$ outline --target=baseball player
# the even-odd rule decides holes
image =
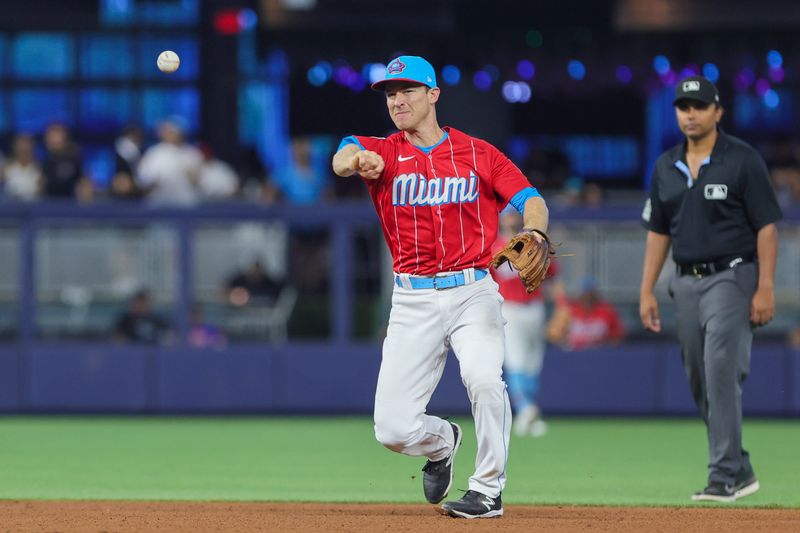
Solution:
[[[499,267],[491,270],[492,276],[498,284],[500,292],[504,299],[502,312],[506,322],[506,355],[504,369],[512,406],[514,410],[514,433],[519,436],[529,435],[535,437],[543,436],[547,430],[547,425],[542,418],[540,409],[536,401],[546,346],[545,322],[546,318],[544,296],[542,288],[529,293],[510,263],[505,263]],[[500,234],[492,250],[500,251],[524,224],[517,210],[505,209],[500,216]],[[550,265],[548,276],[552,277],[556,272],[555,262]],[[552,288],[556,293],[564,291],[559,282]]]
[[[661,155],[655,165],[649,197],[642,215],[643,224],[648,231],[640,296],[640,314],[644,327],[655,332],[661,331],[657,301],[652,291],[671,246],[677,270],[668,287],[676,305],[677,329],[685,371],[697,406],[707,426],[709,460],[707,487],[691,496],[694,500],[730,502],[756,492],[760,487],[747,452],[742,446],[742,383],[749,372],[753,327],[770,322],[775,312],[773,288],[777,249],[777,230],[775,224],[782,215],[769,181],[765,162],[749,144],[722,131],[718,126],[723,112],[716,87],[706,78],[694,76],[681,81],[676,88],[674,103],[678,125],[685,136],[684,141]]]
[[[477,436],[477,457],[468,490],[460,500],[443,503],[442,510],[453,517],[480,518],[503,516],[501,496],[506,480],[506,465],[511,424],[510,404],[502,376],[504,353],[504,324],[497,284],[486,273],[497,231],[499,211],[509,203],[523,213],[526,227],[545,232],[549,216],[544,200],[515,165],[492,145],[452,128],[439,126],[435,108],[440,95],[433,66],[420,56],[400,56],[388,63],[385,79],[372,85],[373,89],[384,92],[389,115],[399,131],[386,138],[359,136],[344,137],[332,163],[335,174],[346,177],[357,173],[366,183],[393,258],[394,286],[391,310],[376,391],[374,418],[376,439],[392,451],[429,458],[423,469],[423,491],[428,502],[439,503],[446,497],[452,484],[454,459],[464,435],[457,424],[426,414],[426,407],[440,379],[449,349],[453,348],[472,407]]]

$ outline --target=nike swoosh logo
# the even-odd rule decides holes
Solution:
[[[414,159],[414,156],[398,156],[398,160],[399,162],[403,162],[412,159]]]

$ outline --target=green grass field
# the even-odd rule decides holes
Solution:
[[[374,440],[369,418],[202,418],[0,417],[0,499],[96,499],[369,502],[423,502],[420,475],[424,459],[407,457],[386,450]],[[512,438],[504,503],[523,504],[688,505],[691,492],[704,486],[706,457],[705,428],[699,420],[551,419],[549,433],[541,439]],[[800,470],[800,423],[793,421],[746,420],[744,441],[752,456],[763,490],[734,505],[800,507],[797,474]],[[465,433],[464,445],[457,458],[455,488],[465,489],[475,455],[474,429],[470,420],[459,418]]]

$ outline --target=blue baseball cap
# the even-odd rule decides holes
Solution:
[[[387,66],[385,79],[374,83],[370,86],[373,90],[382,91],[386,83],[396,80],[422,84],[431,88],[437,87],[436,75],[433,67],[428,61],[421,57],[417,56],[399,56],[391,61]]]
[[[585,276],[581,281],[581,292],[596,292],[598,287],[597,288],[597,283],[596,279],[591,276]]]

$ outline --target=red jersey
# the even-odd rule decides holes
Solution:
[[[541,287],[529,294],[527,290],[520,280],[518,272],[509,262],[506,262],[497,269],[491,269],[490,271],[495,281],[499,286],[499,291],[506,301],[525,304],[537,300],[543,300],[544,296]],[[491,250],[492,254],[494,254],[501,250],[507,243],[509,239],[500,236],[496,241]],[[547,278],[555,276],[558,272],[557,262],[551,261],[547,273]]]
[[[396,273],[419,275],[433,275],[439,272],[459,271],[468,268],[486,268],[491,256],[491,248],[497,236],[499,211],[520,191],[531,186],[524,174],[499,150],[487,142],[446,126],[447,137],[427,153],[411,144],[401,131],[386,138],[355,136],[364,148],[380,154],[386,164],[382,174],[377,180],[364,179],[382,225],[383,232],[394,261],[393,268]]]
[[[609,341],[622,339],[624,333],[623,325],[616,310],[610,303],[599,301],[592,307],[587,309],[578,301],[569,301],[570,322],[565,345],[572,349],[582,349],[600,345]]]

